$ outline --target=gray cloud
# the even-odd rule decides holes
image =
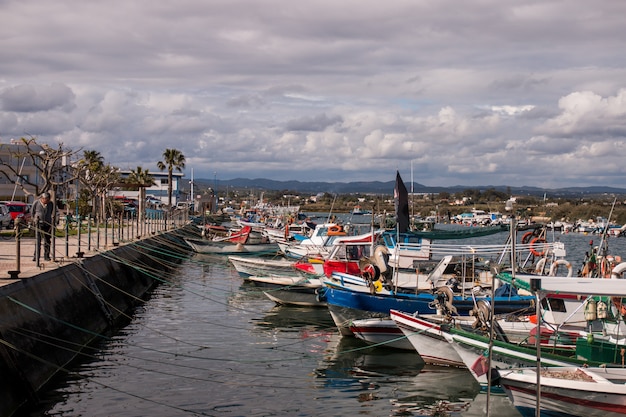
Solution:
[[[407,177],[412,166],[415,180],[430,185],[624,185],[626,66],[622,33],[626,3],[604,0],[591,4],[584,0],[504,3],[496,0],[466,3],[449,0],[428,3],[403,0],[390,3],[350,0],[342,2],[316,1],[294,3],[281,0],[185,1],[153,3],[146,0],[72,3],[36,1],[4,3],[0,21],[0,141],[32,133],[43,141],[60,141],[73,148],[99,150],[110,163],[127,169],[141,166],[154,172],[165,148],[175,147],[185,154],[196,177],[265,177],[279,179],[335,181],[392,180],[397,168]]]

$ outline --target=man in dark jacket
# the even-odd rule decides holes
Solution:
[[[33,259],[38,261],[37,257],[41,254],[41,242],[43,237],[44,245],[44,260],[50,261],[51,235],[53,224],[54,203],[50,201],[50,195],[47,191],[41,194],[39,199],[32,204],[31,214],[37,237],[36,242],[35,253]]]

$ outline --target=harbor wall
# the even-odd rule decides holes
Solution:
[[[70,363],[80,355],[79,351],[87,345],[106,338],[105,334],[128,319],[127,313],[158,283],[148,271],[152,264],[157,269],[159,278],[163,276],[164,265],[178,262],[187,251],[183,240],[177,238],[176,230],[122,246],[5,285],[0,287],[0,417],[12,416],[23,405],[37,400],[37,393],[56,375],[66,374]],[[155,255],[161,262],[154,262]]]

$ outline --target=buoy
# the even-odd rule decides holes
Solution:
[[[586,321],[592,321],[596,319],[597,317],[597,309],[596,304],[597,306],[596,300],[592,298],[589,298],[585,304],[584,313],[584,317]]]
[[[608,315],[608,308],[606,303],[600,300],[597,304],[597,318],[600,319],[606,319]]]

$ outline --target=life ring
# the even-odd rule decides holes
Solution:
[[[617,310],[618,312],[623,318],[626,317],[626,303],[623,303],[624,299],[620,297],[610,297],[611,301]]]
[[[550,276],[556,276],[557,271],[559,267],[559,266],[563,266],[568,269],[566,270],[568,271],[566,276],[568,277],[572,277],[573,275],[573,269],[571,263],[564,259],[558,259],[553,262],[550,268],[549,275]]]
[[[450,287],[444,286],[437,288],[436,295],[442,295],[445,300],[442,307],[451,315],[458,315],[458,312],[456,308],[453,304],[453,293]]]
[[[386,246],[378,245],[374,250],[374,256],[373,258],[380,271],[381,275],[388,271],[389,251]]]
[[[534,245],[537,244],[546,243],[546,239],[539,237],[535,237],[537,238],[533,238],[530,242],[530,252],[534,255],[540,257],[544,255],[545,253],[545,249],[540,252],[536,249],[535,249]]]
[[[334,236],[339,235],[345,234],[343,230],[342,226],[338,225],[333,225],[328,227],[328,234],[329,236],[336,235]]]
[[[527,232],[523,235],[521,240],[522,244],[526,244],[529,243],[534,233],[533,231],[528,231],[530,232]]]
[[[611,278],[616,279],[618,279],[622,278],[622,274],[626,271],[626,262],[622,262],[613,268],[611,272]]]
[[[475,317],[475,321],[472,324],[472,328],[479,328],[484,331],[488,329],[491,321],[491,312],[490,303],[485,300],[478,300],[474,309],[470,310],[469,315]]]
[[[379,280],[380,276],[380,270],[377,266],[370,263],[368,263],[363,267],[361,271],[362,275],[367,281],[371,282]]]

